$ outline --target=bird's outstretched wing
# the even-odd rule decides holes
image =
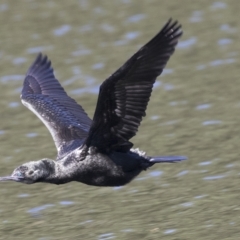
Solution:
[[[134,145],[129,140],[135,135],[137,131],[143,116],[145,116],[145,111],[152,91],[153,85],[156,79],[162,72],[167,62],[174,51],[177,44],[178,40],[182,34],[181,27],[177,21],[174,22],[170,19],[158,34],[137,52],[119,69],[111,76],[103,82],[101,86],[92,125],[89,132],[89,135],[85,142],[86,147],[93,146],[102,152],[108,152],[113,150],[126,152]]]
[[[58,151],[58,159],[78,144],[86,138],[92,121],[86,114],[81,106],[77,104],[75,100],[69,97],[54,75],[51,63],[46,56],[44,56],[40,53],[27,72],[23,85],[21,96],[22,103],[29,109],[46,125],[52,136]]]

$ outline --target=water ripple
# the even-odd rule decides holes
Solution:
[[[100,26],[102,30],[106,32],[111,33],[115,31],[115,28],[111,25],[107,23],[103,23],[105,24],[101,24],[101,26]]]
[[[9,8],[8,4],[0,4],[0,12],[3,12],[8,10]]]
[[[221,9],[225,9],[227,6],[227,4],[223,2],[215,2],[209,7],[214,10]]]
[[[217,66],[226,64],[230,64],[236,62],[236,60],[231,58],[232,59],[218,59],[210,62],[209,65],[212,66]]]
[[[19,58],[14,58],[13,61],[12,61],[14,65],[21,65],[21,64],[26,62],[27,60],[28,59],[21,57],[17,57]]]
[[[159,116],[155,115],[154,115],[150,117],[152,121],[153,120],[156,120],[160,118]]]
[[[72,94],[78,95],[86,93],[98,94],[99,93],[99,89],[100,85],[96,85],[96,86],[81,88],[75,89],[69,92]]]
[[[197,110],[201,110],[210,108],[212,105],[210,104],[200,104],[202,105],[198,105],[196,108]]]
[[[156,171],[158,170],[149,172],[148,176],[149,175],[153,177],[157,177],[162,175],[163,173],[163,171]]]
[[[84,48],[86,49],[80,49],[72,52],[71,55],[77,57],[77,56],[81,56],[90,55],[92,52],[92,50],[88,49]]]
[[[186,40],[182,41],[179,42],[176,48],[181,49],[187,49],[191,47],[192,45],[196,44],[197,40],[197,38],[193,37]]]
[[[4,133],[7,131],[3,130],[0,130],[0,135],[6,134]]]
[[[216,175],[212,176],[208,176],[203,178],[203,180],[214,180],[221,179],[227,177],[224,175]]]
[[[18,197],[21,198],[25,198],[30,196],[30,194],[19,194]]]
[[[101,240],[114,239],[115,238],[114,233],[107,233],[99,235],[98,239]]]
[[[21,81],[26,77],[23,75],[5,75],[7,76],[2,76],[0,79],[0,80],[2,83],[6,83],[10,81]]]
[[[60,201],[59,204],[62,205],[66,206],[67,205],[71,205],[75,203],[71,201]]]
[[[218,45],[222,46],[223,45],[228,45],[232,43],[232,39],[225,38],[223,39],[219,39],[218,41]]]
[[[177,231],[176,229],[168,229],[164,231],[164,234],[171,234]]]
[[[29,133],[25,135],[29,138],[33,138],[39,135],[37,134],[39,133],[37,133],[31,132],[33,133]]]
[[[188,170],[184,170],[180,172],[175,176],[179,177],[187,174],[190,172]]]
[[[218,120],[210,120],[202,122],[202,125],[206,126],[211,125],[217,125],[222,123],[222,121]]]
[[[193,197],[196,199],[200,199],[208,196],[209,195],[200,195]]]
[[[140,21],[146,18],[146,15],[144,14],[137,14],[132,16],[129,17],[129,19],[128,17],[126,21],[131,23],[135,23]]]
[[[140,32],[129,32],[125,34],[124,38],[128,40],[132,40],[138,38],[136,37],[140,36]]]
[[[194,11],[192,14],[191,18],[190,16],[190,22],[194,22],[193,23],[197,22],[201,22],[203,19],[202,15],[203,15],[202,11]]]
[[[7,105],[11,108],[15,108],[21,105],[20,104],[19,102],[11,102]]]
[[[92,69],[94,69],[95,70],[104,68],[105,64],[100,62],[101,63],[97,63],[93,65],[92,64]]]
[[[197,165],[201,166],[204,166],[212,164],[212,162],[210,161],[204,161],[202,162],[201,162]]]
[[[29,209],[30,210],[26,211],[32,215],[37,215],[42,211],[48,208],[55,206],[54,204],[46,204],[41,206],[40,206]]]
[[[224,24],[220,26],[220,30],[227,32],[232,33],[236,32],[236,29],[227,24]]]
[[[41,52],[45,52],[49,50],[52,50],[53,48],[53,46],[39,46],[35,47],[29,48],[27,50],[27,53],[32,54],[36,54],[37,52],[37,54]]]
[[[193,203],[191,202],[187,202],[185,203],[179,204],[184,207],[189,207],[193,206]]]
[[[53,34],[56,36],[60,36],[64,35],[70,31],[71,30],[71,26],[69,25],[64,25],[60,26],[60,27],[53,30]]]

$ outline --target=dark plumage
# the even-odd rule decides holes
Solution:
[[[162,72],[168,60],[172,54],[182,33],[180,24],[169,20],[159,33],[136,53],[120,68],[116,72],[103,82],[100,88],[97,104],[93,120],[89,118],[83,109],[76,101],[69,97],[53,74],[51,63],[46,56],[39,54],[29,69],[24,80],[21,98],[23,104],[38,116],[50,131],[58,151],[57,160],[44,159],[26,163],[15,169],[12,175],[0,178],[0,181],[11,180],[26,183],[45,182],[61,184],[73,181],[77,181],[96,186],[119,186],[128,183],[142,171],[156,163],[181,161],[187,158],[182,156],[154,157],[147,156],[144,152],[137,149],[132,149],[133,144],[129,141],[136,133],[146,110],[155,80]]]

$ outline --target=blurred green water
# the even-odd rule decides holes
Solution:
[[[116,69],[142,45],[155,35],[170,16],[179,20],[183,26],[184,34],[178,48],[167,66],[165,73],[159,78],[150,101],[147,114],[134,141],[136,147],[140,147],[152,155],[177,154],[187,155],[189,160],[180,164],[167,164],[157,165],[123,188],[97,188],[75,183],[59,186],[44,184],[26,185],[14,183],[2,183],[0,189],[0,239],[165,239],[169,240],[178,239],[238,239],[240,235],[239,226],[240,221],[239,206],[239,113],[240,109],[239,50],[240,25],[238,15],[240,6],[238,0],[214,1],[159,1],[155,0],[139,1],[135,0],[93,1],[27,1],[1,0],[0,5],[0,27],[1,31],[0,46],[0,135],[1,175],[9,174],[15,167],[25,162],[46,157],[55,158],[56,151],[50,135],[41,122],[20,103],[19,96],[25,72],[39,51],[47,54],[53,63],[56,75],[70,95],[76,99],[92,117],[94,111],[97,97],[97,86]]]

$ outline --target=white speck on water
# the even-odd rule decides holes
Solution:
[[[107,233],[99,235],[98,239],[101,240],[114,239],[115,238],[114,233]]]
[[[64,25],[60,26],[60,27],[53,30],[54,35],[59,36],[65,35],[67,33],[71,30],[71,26],[69,25]]]
[[[2,76],[0,79],[0,80],[2,83],[6,83],[10,81],[24,81],[22,80],[26,77],[23,75],[5,75],[7,76]]]
[[[107,23],[103,23],[102,25],[101,23],[101,28],[103,31],[111,33],[115,31],[115,28],[109,24]]]
[[[169,102],[169,105],[172,106],[178,106],[179,104],[180,103],[176,101],[173,101]]]
[[[138,38],[136,37],[140,36],[140,32],[129,32],[125,34],[124,38],[128,40],[132,40]]]
[[[140,21],[146,18],[146,15],[144,14],[135,14],[137,15],[133,15],[128,18],[127,19],[126,21],[131,23],[135,23]]]
[[[227,6],[227,4],[223,2],[215,2],[209,7],[214,10],[221,9],[225,9]]]
[[[193,203],[191,202],[185,202],[187,203],[182,203],[181,206],[188,207],[194,206],[193,205]]]
[[[35,40],[40,38],[40,35],[36,33],[35,33],[31,35],[31,38]]]
[[[157,177],[162,175],[164,173],[161,171],[156,171],[158,170],[149,172],[148,176],[149,175],[153,177]]]
[[[176,230],[176,229],[168,229],[164,231],[164,234],[171,234],[177,231]]]
[[[139,181],[140,181],[148,179],[150,177],[138,177],[134,180]]]
[[[149,118],[152,120],[156,120],[160,118],[159,116],[155,115],[154,115]]]
[[[82,225],[93,222],[93,220],[87,220],[79,223],[81,224],[79,225]]]
[[[100,69],[104,68],[105,64],[100,62],[101,63],[97,63],[93,65],[92,64],[92,69],[97,70],[95,69]]]
[[[11,102],[7,105],[11,108],[15,108],[21,105],[20,104],[19,102]]]
[[[208,196],[209,195],[200,195],[193,197],[196,199],[200,199]]]
[[[159,124],[161,126],[165,126],[168,125],[166,126],[170,125],[174,125],[180,122],[180,120],[172,120],[170,121],[169,121]]]
[[[82,71],[80,67],[78,66],[73,66],[72,69],[72,71],[74,75],[78,75],[82,73]]]
[[[80,50],[73,51],[71,54],[71,55],[76,57],[81,56],[90,55],[92,52],[92,50],[88,49],[78,49]]]
[[[186,40],[182,41],[181,42],[180,40],[176,48],[181,49],[187,49],[191,47],[192,45],[196,44],[197,40],[197,38],[193,37]]]
[[[204,126],[213,125],[217,125],[222,123],[222,121],[218,120],[210,120],[202,122],[203,127]]]
[[[161,76],[171,74],[175,71],[172,69],[167,68],[165,69],[164,69],[161,75]]]
[[[212,105],[210,104],[203,104],[199,105],[195,108],[198,110],[202,110],[210,108]]]
[[[124,187],[122,186],[116,186],[118,187],[113,187],[113,190],[119,190]]]
[[[33,208],[29,209],[27,212],[33,215],[37,215],[38,214],[42,211],[48,208],[55,206],[54,204],[47,204]]]
[[[202,64],[203,65],[199,65],[195,68],[198,70],[202,70],[206,68],[206,65]]]
[[[92,31],[93,28],[92,25],[88,24],[86,25],[84,25],[79,28],[80,33],[81,32],[85,32]]]
[[[6,134],[4,133],[7,131],[1,130],[0,130],[0,135]]]
[[[81,88],[75,89],[69,92],[72,94],[76,94],[78,95],[86,93],[98,94],[99,93],[99,89],[100,85],[96,85],[96,86]]]
[[[221,65],[230,64],[236,62],[236,60],[231,58],[229,59],[220,59],[212,61],[208,64],[211,66],[217,66]]]
[[[64,206],[69,205],[73,205],[75,203],[71,201],[60,201],[60,203],[59,201],[60,205],[66,205]]]
[[[212,162],[210,161],[204,161],[202,162],[201,162],[197,165],[201,166],[204,166],[212,164]]]
[[[232,33],[236,32],[236,29],[227,24],[224,24],[220,26],[220,30],[230,33]]]
[[[123,232],[127,232],[125,233],[129,232],[133,232],[133,229],[129,229],[131,228],[127,229],[124,229],[120,231]]]
[[[29,48],[27,50],[27,53],[32,54],[38,54],[40,52],[45,52],[53,49],[53,46],[39,46],[35,47]]]
[[[155,82],[153,86],[153,88],[156,88],[162,85],[162,82],[159,80],[155,81]]]
[[[214,180],[221,179],[227,177],[224,175],[217,175],[213,176],[208,176],[203,178],[203,180]]]
[[[235,166],[234,164],[228,164],[227,163],[226,168],[231,168]]]
[[[207,228],[209,228],[215,226],[213,224],[209,224],[209,225],[204,226]]]
[[[180,172],[175,176],[179,177],[187,174],[190,172],[188,170],[184,170]]]
[[[199,22],[201,22],[203,20],[202,15],[203,15],[202,11],[194,11],[191,16],[190,18],[190,22],[194,23]]]
[[[9,9],[9,6],[8,5],[4,3],[5,4],[0,4],[0,12],[3,12]]]
[[[26,58],[20,57],[18,58],[14,58],[12,62],[13,62],[14,65],[19,65],[26,62],[28,60]]]
[[[29,133],[25,135],[30,138],[34,138],[34,137],[38,136],[38,133],[37,133],[31,132],[33,133]]]
[[[232,43],[232,40],[227,38],[223,39],[219,39],[218,41],[218,45],[222,46],[223,45],[228,45]]]
[[[21,198],[25,198],[31,196],[28,194],[19,194],[18,197]]]
[[[174,85],[166,83],[163,85],[164,90],[166,91],[170,91],[174,89],[175,88]]]

